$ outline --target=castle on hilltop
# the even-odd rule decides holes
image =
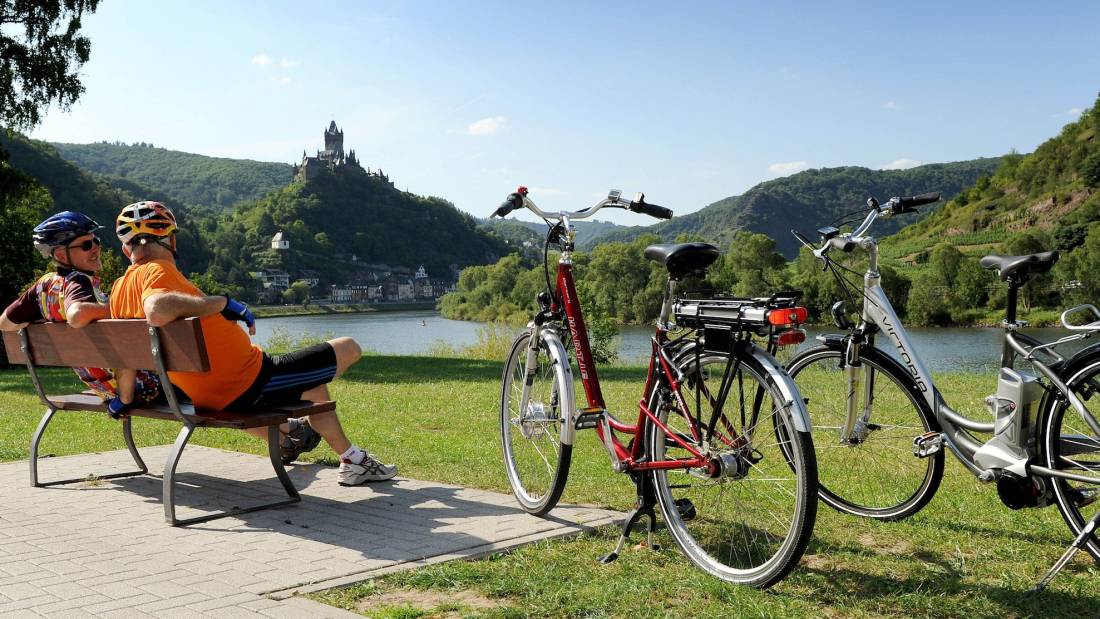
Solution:
[[[301,163],[292,167],[295,177],[306,181],[313,180],[323,171],[339,174],[351,172],[365,173],[370,176],[374,176],[392,184],[382,171],[373,172],[368,169],[364,170],[360,164],[353,148],[345,154],[343,143],[345,134],[337,126],[334,119],[323,133],[325,148],[318,151],[316,157],[309,157],[304,149]]]

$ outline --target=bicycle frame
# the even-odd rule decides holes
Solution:
[[[1004,465],[996,467],[1023,477],[1032,474],[1070,479],[1094,483],[1094,479],[1035,465],[1028,447],[1017,442],[1000,439],[1000,434],[985,443],[978,442],[969,432],[994,434],[996,423],[975,421],[957,412],[948,405],[916,350],[882,287],[878,266],[878,250],[875,238],[860,236],[875,218],[873,212],[850,238],[867,251],[870,260],[864,277],[862,318],[858,330],[866,332],[866,325],[875,325],[894,346],[903,367],[910,375],[920,394],[933,412],[943,430],[943,441],[963,464],[974,474],[987,481],[993,478],[989,467],[980,465],[975,459],[996,460]],[[1010,288],[1002,354],[1002,369],[1012,369],[1016,356],[1027,359],[1076,410],[1081,417],[1095,432],[1100,433],[1100,425],[1083,404],[1060,379],[1052,368],[1035,358],[1034,354],[1063,341],[1045,344],[1016,331],[1019,326],[1015,318],[1015,288]],[[874,376],[871,367],[862,368],[859,364],[846,363],[846,377],[848,381],[847,420],[839,435],[844,439],[856,438],[864,431],[869,420],[873,398]],[[858,345],[874,345],[874,332],[861,344],[848,339],[848,361],[858,359]],[[863,410],[859,410],[857,394],[862,393]]]

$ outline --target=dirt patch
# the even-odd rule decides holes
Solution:
[[[885,545],[869,533],[864,533],[857,538],[858,543],[866,548],[873,550],[876,554],[902,555],[911,553],[914,547],[909,543],[903,540],[898,540],[889,545]]]
[[[505,600],[495,600],[469,590],[444,592],[430,590],[398,589],[379,593],[363,598],[357,603],[356,610],[369,616],[374,612],[388,608],[408,606],[426,613],[433,619],[448,619],[457,618],[472,610],[488,610],[507,606]]]
[[[807,555],[803,555],[800,564],[805,567],[811,569],[825,570],[833,567],[834,561],[827,556],[814,554]]]

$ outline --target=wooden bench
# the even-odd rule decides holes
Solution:
[[[121,418],[123,437],[139,470],[98,476],[105,479],[147,474],[148,470],[133,440],[131,426],[132,417],[176,420],[183,425],[168,456],[163,475],[163,503],[166,522],[175,527],[299,502],[300,498],[282,464],[279,426],[290,418],[335,410],[335,402],[300,402],[293,405],[245,412],[233,412],[196,409],[190,403],[181,403],[173,389],[164,389],[167,403],[131,408]],[[58,411],[81,411],[107,414],[106,406],[97,395],[87,393],[47,396],[36,370],[37,366],[124,368],[157,371],[163,386],[169,385],[167,371],[196,372],[208,371],[210,367],[200,321],[191,317],[159,328],[150,326],[145,320],[106,320],[92,323],[81,329],[74,329],[63,323],[34,323],[19,331],[3,333],[9,363],[26,365],[35,388],[46,410],[31,440],[29,459],[32,486],[41,487],[84,481],[88,478],[40,482],[37,469],[39,444],[50,421]],[[276,475],[290,498],[251,507],[237,508],[189,519],[176,519],[174,489],[176,468],[185,447],[197,427],[241,429],[267,427],[269,456]]]

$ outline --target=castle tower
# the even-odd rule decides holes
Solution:
[[[330,124],[329,128],[324,132],[325,146],[325,152],[330,154],[331,159],[342,158],[344,153],[343,148],[343,132],[337,128],[334,119]]]

